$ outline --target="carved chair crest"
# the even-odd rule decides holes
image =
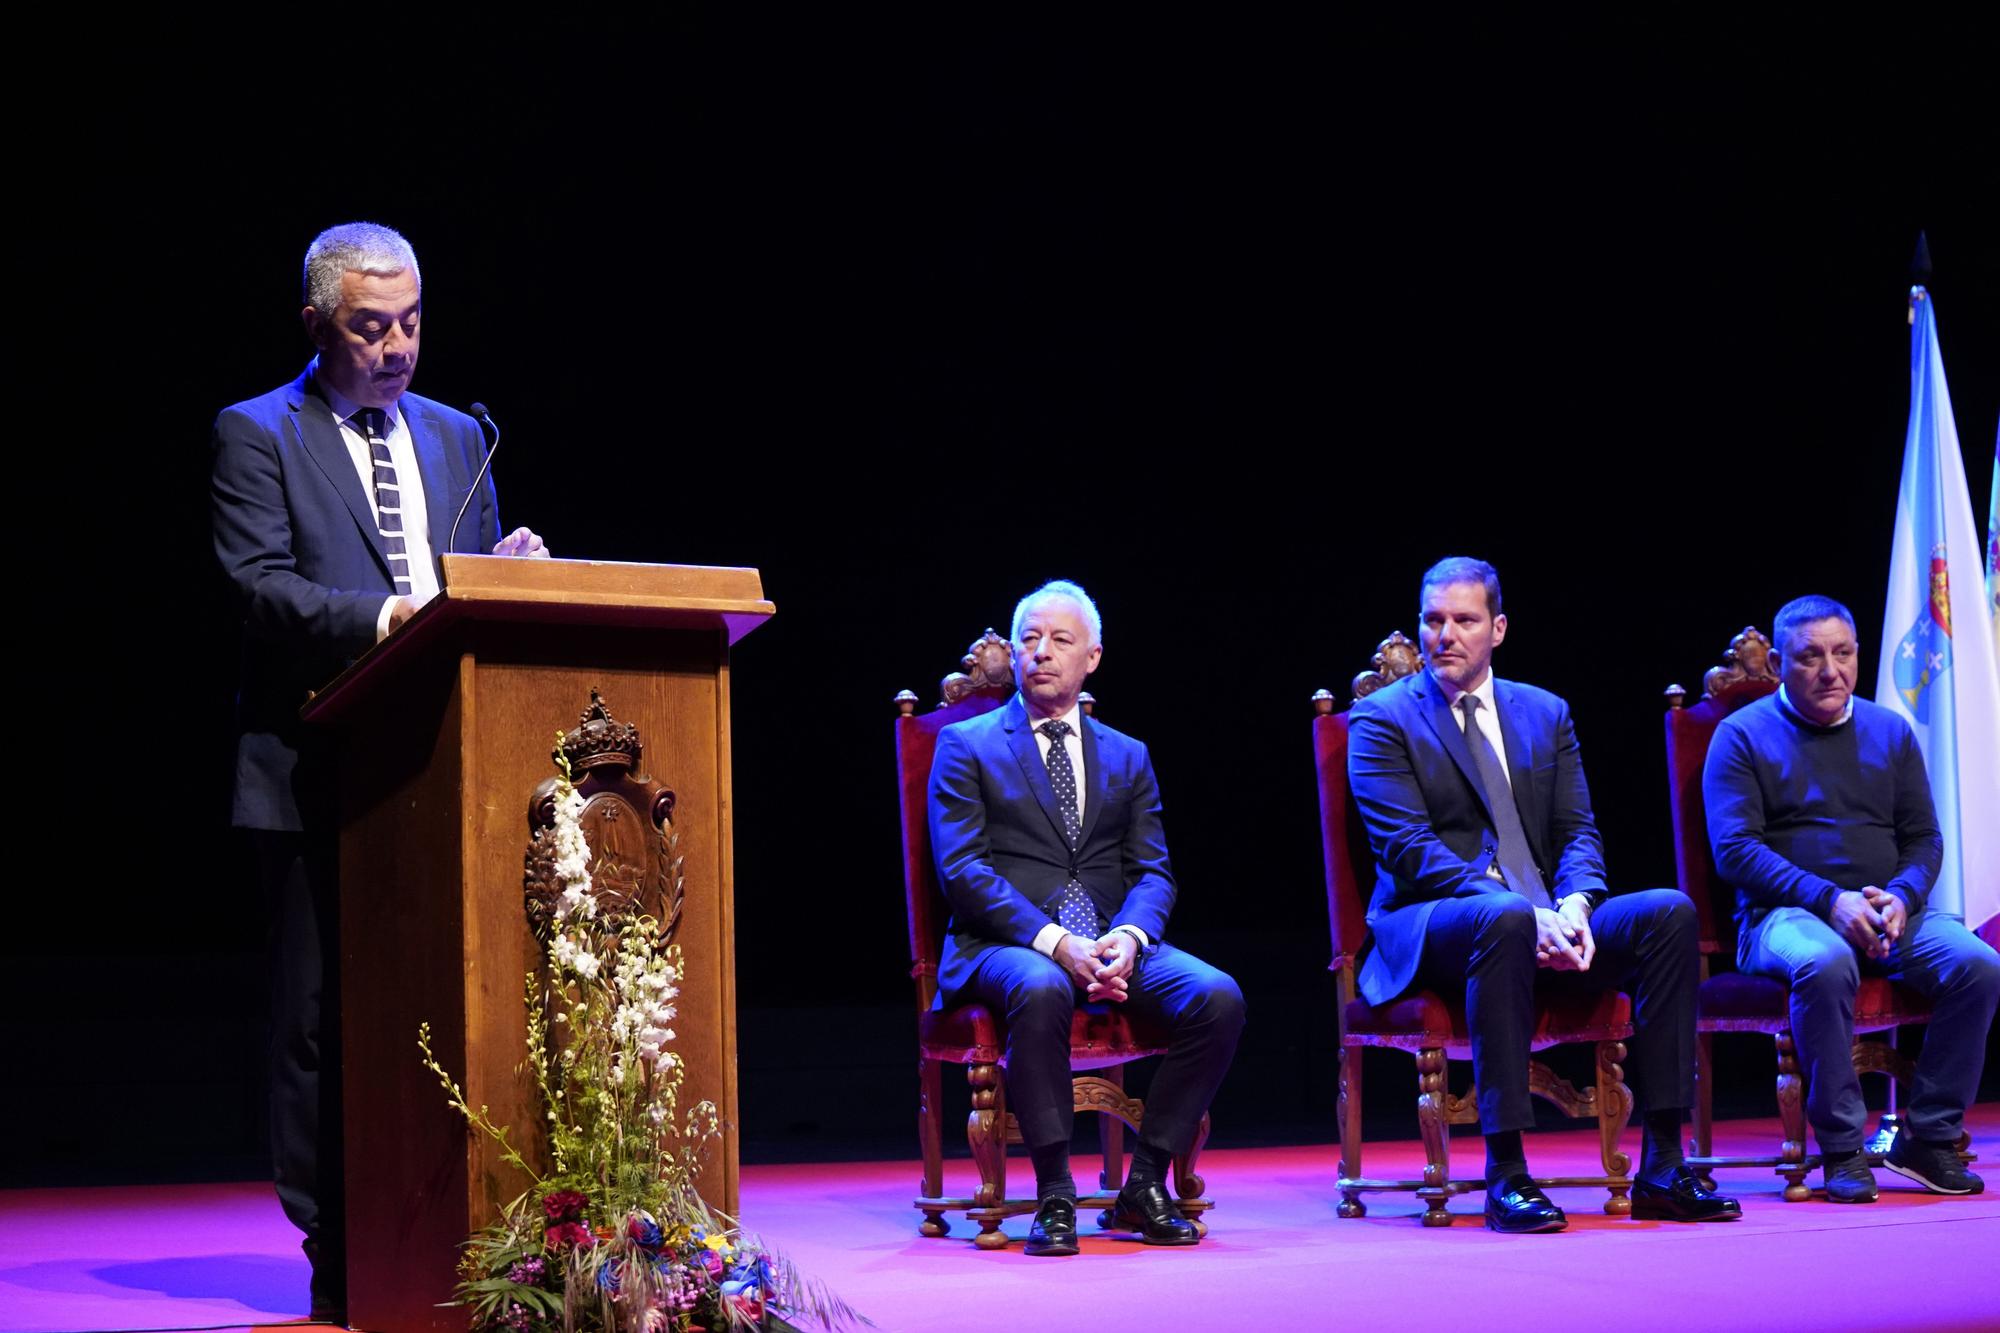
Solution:
[[[1703,700],[1718,698],[1738,686],[1753,681],[1776,681],[1778,677],[1769,664],[1770,640],[1754,626],[1747,626],[1733,637],[1719,664],[1704,673]],[[1669,708],[1683,707],[1687,691],[1677,683],[1665,690]]]

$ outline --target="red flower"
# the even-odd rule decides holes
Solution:
[[[563,1222],[547,1227],[544,1238],[545,1248],[553,1253],[570,1246],[586,1246],[593,1243],[593,1237],[588,1229],[576,1222]]]
[[[545,1197],[542,1204],[547,1220],[552,1223],[579,1222],[588,1200],[582,1193],[574,1190],[555,1191]]]

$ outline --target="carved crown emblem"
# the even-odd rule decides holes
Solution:
[[[642,746],[637,726],[614,720],[598,690],[592,688],[590,706],[582,713],[577,727],[565,735],[557,752],[567,761],[572,773],[581,774],[600,767],[615,766],[636,770],[640,761]]]

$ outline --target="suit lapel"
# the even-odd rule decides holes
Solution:
[[[1510,684],[1495,679],[1495,695],[1513,796],[1523,829],[1532,844],[1538,843],[1541,824],[1538,799],[1533,789],[1534,759],[1532,740],[1521,724],[1520,707]]]
[[[310,390],[310,371],[293,384],[290,400],[291,421],[307,456],[317,465],[349,511],[386,578],[390,573],[386,552],[374,516],[344,438],[325,399]]]
[[[442,567],[439,558],[448,549],[446,545],[457,506],[451,500],[453,490],[449,481],[449,468],[440,428],[435,420],[405,397],[403,417],[410,434],[424,491],[430,549],[442,583]]]
[[[1095,824],[1105,804],[1108,785],[1098,736],[1087,714],[1080,714],[1081,742],[1084,759],[1083,783],[1085,794],[1079,846],[1088,844]]]
[[[1465,736],[1447,702],[1443,688],[1426,669],[1421,689],[1417,691],[1423,702],[1422,715],[1480,800],[1489,822],[1493,822],[1492,806],[1479,775]]]
[[[1003,726],[1007,732],[1009,747],[1020,764],[1039,805],[1053,827],[1058,840],[1067,846],[1065,829],[1048,776],[1046,763],[1041,756],[1024,704],[1018,694],[1007,705]]]

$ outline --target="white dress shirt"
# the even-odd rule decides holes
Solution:
[[[1439,679],[1448,703],[1463,734],[1466,721],[1459,702],[1467,692],[1478,698],[1480,705],[1475,714],[1482,735],[1487,739],[1499,761],[1499,765],[1511,788],[1511,771],[1508,763],[1506,749],[1498,718],[1494,692],[1494,677],[1489,668],[1480,684],[1471,691],[1459,690],[1446,681]]]

